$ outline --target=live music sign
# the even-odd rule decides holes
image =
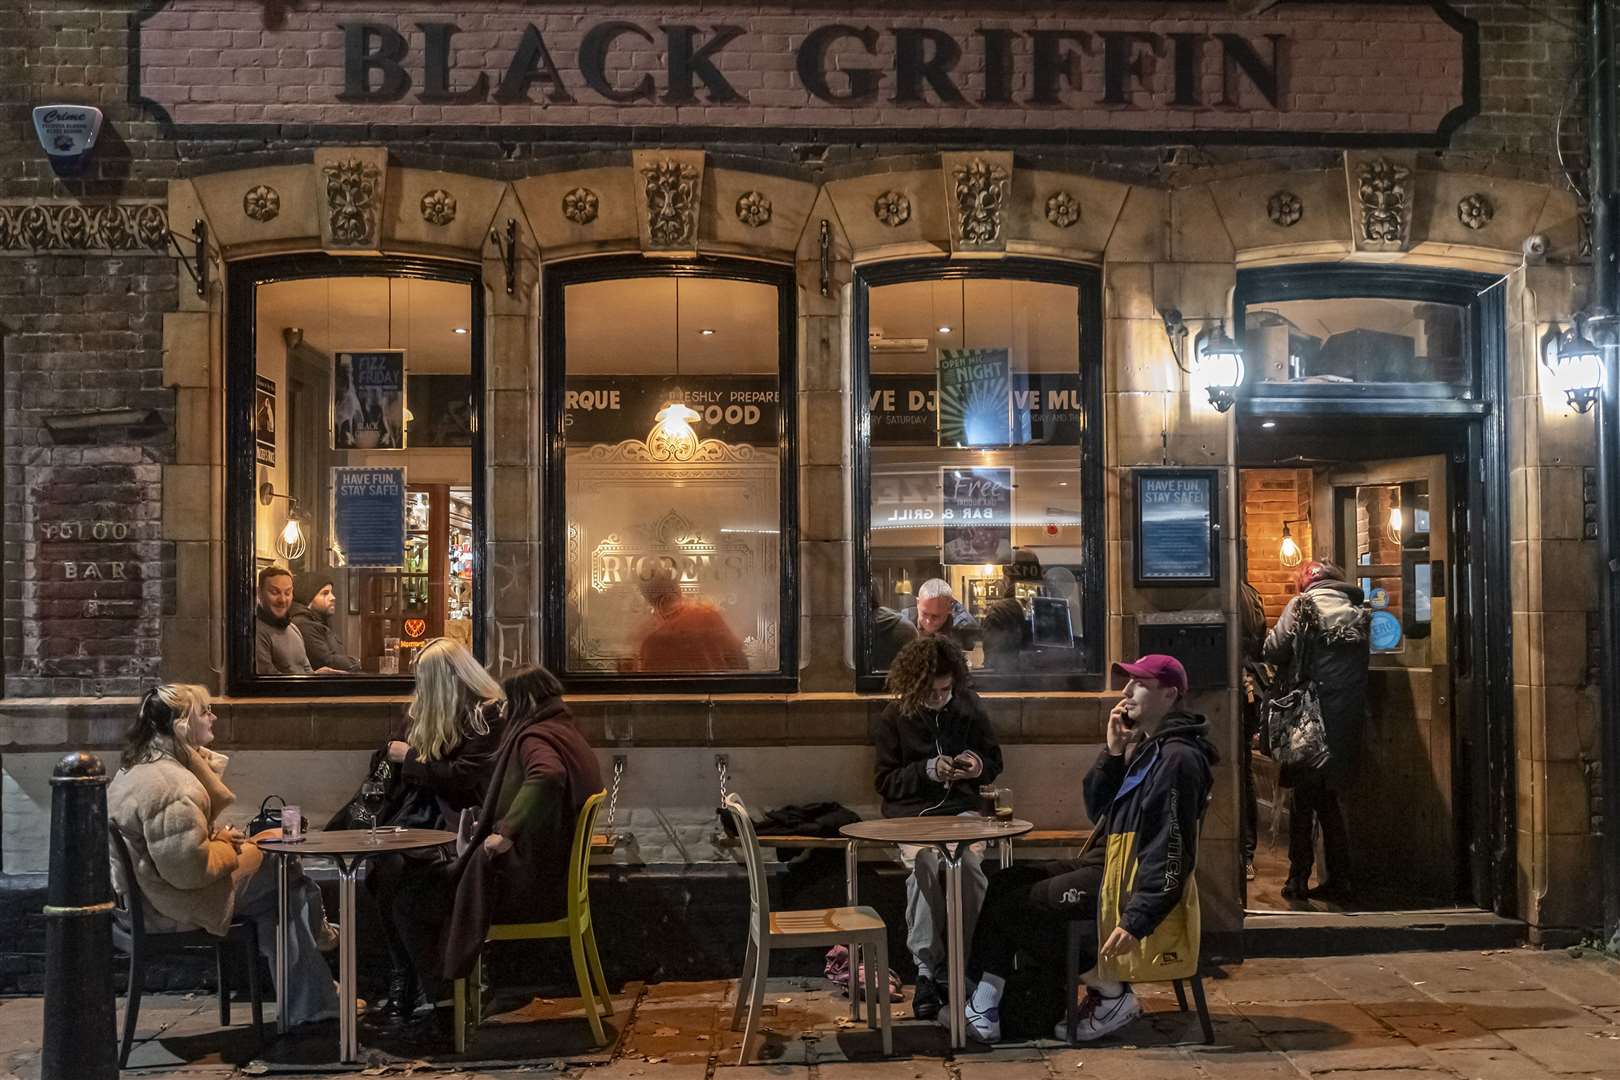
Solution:
[[[1478,28],[1441,3],[1283,4],[1258,17],[1234,17],[1226,3],[1194,0],[1162,5],[1056,4],[1046,13],[1015,5],[888,14],[883,5],[616,5],[593,17],[582,6],[518,0],[478,0],[456,5],[410,0],[388,5],[321,0],[264,8],[221,0],[173,0],[138,20],[137,96],[173,126],[314,124],[431,127],[480,125],[564,131],[578,138],[626,138],[628,128],[690,129],[709,138],[757,139],[787,132],[897,139],[932,133],[977,133],[990,142],[1159,141],[1178,135],[1213,141],[1439,144],[1476,110]]]

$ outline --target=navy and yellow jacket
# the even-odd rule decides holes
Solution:
[[[1083,783],[1087,810],[1101,835],[1106,867],[1099,896],[1099,944],[1119,925],[1138,940],[1138,946],[1127,954],[1099,963],[1099,975],[1108,979],[1147,981],[1188,977],[1196,970],[1200,935],[1198,897],[1194,879],[1200,821],[1210,796],[1217,751],[1208,738],[1209,726],[1204,717],[1180,712],[1169,715],[1158,733],[1137,746],[1133,754],[1116,757],[1104,750]]]

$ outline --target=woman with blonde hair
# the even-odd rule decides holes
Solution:
[[[234,919],[251,919],[257,925],[260,953],[273,964],[277,917],[276,879],[273,866],[241,831],[221,825],[218,818],[235,800],[222,778],[229,759],[209,749],[214,737],[215,715],[204,687],[168,683],[146,691],[127,734],[120,769],[108,787],[109,820],[129,848],[132,869],[146,902],[145,925],[155,931],[202,930],[222,937]],[[327,924],[318,887],[303,876],[295,861],[289,869],[292,911],[288,927],[288,977],[280,994],[291,1025],[338,1016],[337,990],[319,950],[337,945],[336,931]],[[131,893],[118,858],[112,859],[115,888],[127,898]]]
[[[448,638],[436,638],[421,650],[415,664],[415,695],[408,709],[403,737],[388,742],[384,757],[396,768],[403,783],[410,785],[435,808],[433,827],[456,829],[463,810],[476,811],[483,803],[501,742],[505,714],[503,689],[464,645]],[[448,895],[448,855],[436,850],[423,858],[392,856],[375,860],[367,881],[378,901],[393,966],[386,1011],[406,1020],[414,1013],[419,993],[432,1005],[441,987],[435,960],[439,926],[445,913],[438,898]]]

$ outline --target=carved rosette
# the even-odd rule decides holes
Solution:
[[[1274,193],[1267,201],[1267,214],[1273,224],[1285,228],[1291,227],[1299,222],[1303,215],[1303,204],[1298,195],[1291,191],[1281,190]]]
[[[1463,197],[1458,203],[1457,212],[1460,222],[1471,230],[1480,230],[1490,223],[1494,215],[1494,206],[1488,197],[1480,192]]]
[[[1361,247],[1372,250],[1399,250],[1404,248],[1409,231],[1412,206],[1411,202],[1410,169],[1381,157],[1361,163],[1357,176],[1357,195],[1360,207],[1359,222]]]
[[[1069,228],[1078,222],[1081,215],[1080,204],[1067,190],[1055,192],[1047,201],[1045,207],[1045,217],[1050,224],[1058,228]]]
[[[911,215],[911,204],[907,196],[892,189],[879,195],[874,202],[874,216],[885,225],[892,228],[898,227],[908,221]]]
[[[88,204],[68,203],[22,203],[0,204],[0,252],[25,253],[45,251],[161,251],[166,249],[169,232],[165,207],[159,203],[124,203],[108,202]]]
[[[1003,211],[1010,184],[1010,175],[1001,165],[976,158],[965,164],[959,165],[953,170],[954,192],[960,214],[959,237],[962,244],[969,246],[986,246],[1000,243],[1003,221]]]
[[[279,215],[281,201],[279,194],[274,188],[261,184],[250,189],[243,195],[243,212],[249,218],[262,223],[270,221]]]
[[[698,171],[694,166],[671,159],[665,159],[642,169],[649,224],[649,234],[654,245],[663,248],[690,247],[695,237],[698,205]]]
[[[599,207],[599,198],[595,192],[585,187],[578,187],[566,193],[562,200],[562,213],[566,219],[578,225],[589,225],[597,219]]]
[[[457,204],[454,196],[444,189],[435,189],[425,193],[420,202],[420,211],[425,222],[437,227],[445,227],[454,221],[457,211]]]
[[[773,209],[769,198],[759,191],[750,191],[742,194],[736,203],[736,213],[739,220],[744,224],[752,228],[762,227],[771,220]]]
[[[381,189],[381,171],[377,166],[357,158],[327,163],[323,168],[331,237],[334,243],[349,246],[363,245],[371,242],[376,235],[378,202]]]

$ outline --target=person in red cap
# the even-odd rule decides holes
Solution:
[[[1349,837],[1339,793],[1354,775],[1367,718],[1366,699],[1370,657],[1370,609],[1360,588],[1346,582],[1343,571],[1329,561],[1308,561],[1297,571],[1297,595],[1288,602],[1266,639],[1263,659],[1277,668],[1279,689],[1285,689],[1296,654],[1303,655],[1302,680],[1315,685],[1329,753],[1321,767],[1294,766],[1280,770],[1280,782],[1291,789],[1289,824],[1289,871],[1281,896],[1294,902],[1311,896],[1348,904],[1354,898]],[[1315,891],[1308,887],[1314,864],[1314,826],[1321,824],[1326,878]]]
[[[1025,984],[1016,997],[1023,1015],[1009,1015],[1009,1026],[1027,1038],[1065,1013],[1063,958],[1069,922],[1091,924],[1095,933],[1080,935],[1096,944],[1081,965],[1088,988],[1076,1036],[1086,1042],[1119,1030],[1141,1015],[1142,1007],[1128,985],[1131,978],[1187,978],[1197,969],[1199,910],[1194,874],[1201,817],[1209,800],[1218,753],[1210,740],[1207,720],[1186,710],[1187,675],[1179,660],[1156,653],[1113,667],[1114,676],[1126,678],[1123,696],[1108,714],[1104,748],[1084,780],[1083,792],[1094,832],[1078,860],[1044,867],[1014,866],[993,877],[977,928],[967,973],[978,980],[966,1007],[969,1034],[981,1042],[1001,1039],[1003,999],[1014,972]],[[1067,1039],[1066,1023],[1058,1022],[1058,1038]]]

